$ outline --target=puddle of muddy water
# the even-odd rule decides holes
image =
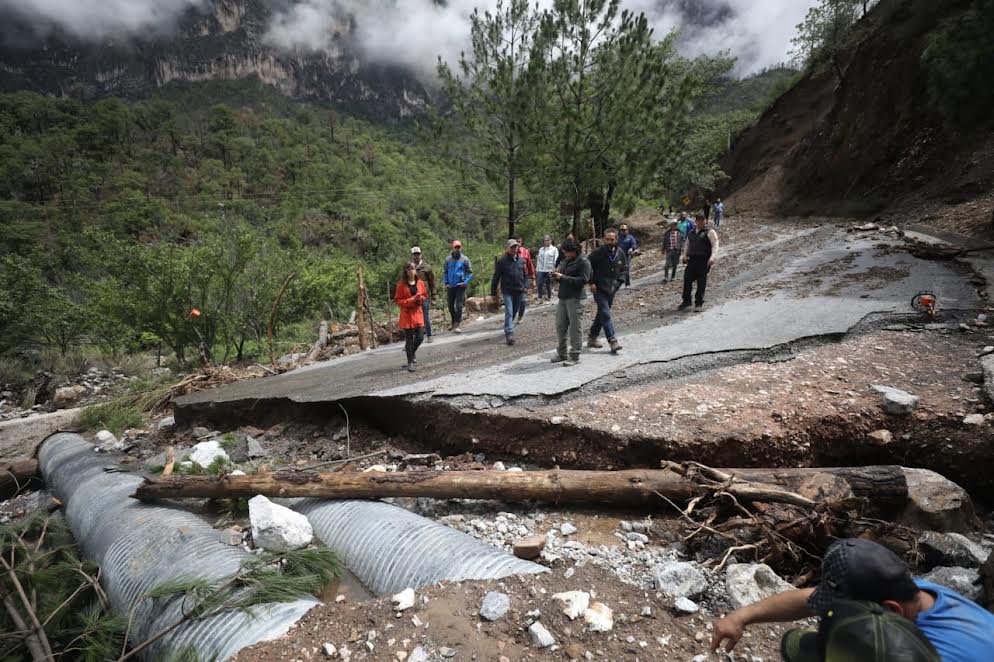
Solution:
[[[328,604],[334,604],[339,595],[344,596],[346,603],[355,603],[368,601],[376,598],[361,582],[356,576],[343,566],[341,575],[322,592],[317,598]]]

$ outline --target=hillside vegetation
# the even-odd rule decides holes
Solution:
[[[372,294],[385,307],[386,288],[414,243],[422,246],[431,260],[441,260],[452,237],[463,237],[472,258],[491,253],[500,210],[491,194],[411,140],[325,108],[291,103],[256,82],[217,85],[211,93],[181,94],[130,105],[114,97],[86,103],[25,93],[0,95],[0,353],[19,348],[44,346],[66,353],[85,341],[110,354],[162,344],[183,363],[197,344],[213,348],[218,358],[242,356],[260,340],[279,287],[290,273],[297,274],[280,308],[286,322],[347,318],[355,302],[357,262],[366,261]],[[196,97],[215,98],[236,93],[245,106],[194,104]],[[188,316],[193,308],[203,311],[199,320]]]

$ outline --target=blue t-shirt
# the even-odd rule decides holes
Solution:
[[[994,658],[994,615],[971,600],[948,588],[924,580],[916,579],[916,583],[920,589],[931,593],[936,599],[932,608],[917,615],[915,623],[937,650],[944,662],[991,662]]]

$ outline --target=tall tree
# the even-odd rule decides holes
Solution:
[[[876,0],[819,0],[818,4],[810,8],[803,22],[797,25],[797,34],[792,40],[794,61],[801,66],[809,66],[818,62],[822,59],[830,63],[840,83],[844,75],[841,54],[850,37],[853,25],[868,12],[869,8],[876,4]]]
[[[505,192],[508,237],[513,236],[518,219],[522,216],[518,193],[520,181],[529,174],[531,164],[526,146],[528,133],[537,122],[545,101],[539,87],[537,74],[543,65],[532,48],[539,24],[539,13],[524,0],[499,0],[494,12],[474,10],[471,19],[471,55],[462,54],[457,64],[458,74],[439,57],[438,70],[446,96],[453,105],[449,125],[458,129],[470,140],[469,149],[461,152],[461,158],[493,184]]]
[[[545,84],[551,95],[551,109],[545,125],[546,159],[543,179],[547,187],[558,192],[572,220],[572,232],[579,235],[582,211],[590,208],[598,235],[609,221],[612,202],[621,195],[637,193],[676,156],[676,141],[689,118],[693,100],[709,81],[699,76],[699,69],[676,57],[673,35],[656,42],[645,15],[620,11],[619,0],[556,0],[543,16],[541,47],[548,61]]]

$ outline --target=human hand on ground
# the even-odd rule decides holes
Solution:
[[[744,632],[744,625],[734,612],[714,622],[713,629],[713,634],[710,649],[712,653],[716,652],[721,645],[723,641],[728,641],[724,649],[730,653],[735,646],[742,637]]]

